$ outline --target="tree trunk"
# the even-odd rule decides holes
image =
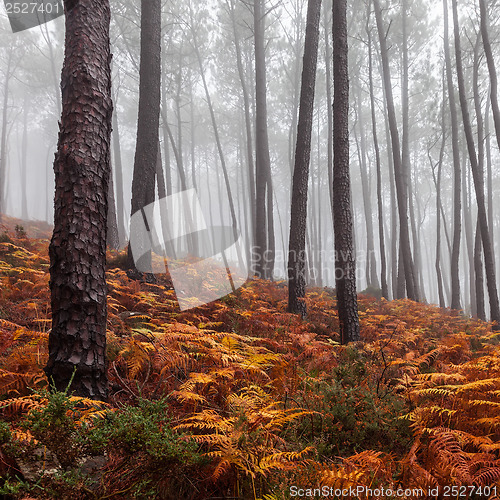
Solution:
[[[381,166],[381,162],[377,131],[377,127],[375,107],[375,101],[373,81],[373,63],[372,50],[371,31],[368,26],[371,9],[368,3],[368,16],[366,29],[368,37],[369,65],[369,86],[370,98],[371,116],[373,140],[375,153],[376,170],[377,178],[377,196],[378,222],[379,240],[381,260],[381,281],[382,297],[389,299],[387,279],[387,267],[385,249],[384,229],[383,218],[382,185]]]
[[[308,5],[303,64],[299,114],[292,189],[288,266],[288,284],[289,288],[288,307],[289,312],[300,314],[303,318],[306,314],[305,291],[305,239],[307,216],[308,181],[309,175],[314,102],[319,34],[319,25],[321,9],[321,0],[308,0]]]
[[[408,298],[415,300],[419,300],[414,273],[414,269],[411,251],[410,243],[408,219],[408,201],[404,183],[404,174],[401,157],[401,150],[399,136],[396,119],[390,74],[387,44],[384,29],[382,23],[382,15],[379,3],[379,0],[373,0],[380,45],[383,71],[383,76],[387,105],[388,118],[391,137],[396,188],[400,226],[400,242],[401,252],[403,259],[404,273],[406,284]]]
[[[356,267],[353,237],[353,228],[351,202],[351,191],[349,165],[349,128],[348,124],[349,108],[348,50],[347,33],[347,0],[333,0],[333,48],[334,102],[333,106],[334,132],[334,208],[333,212],[335,243],[335,269],[337,304],[339,318],[340,338],[343,344],[360,340],[360,336],[356,289]]]
[[[233,230],[234,242],[238,241],[239,236],[238,227],[234,205],[233,197],[226,164],[214,111],[211,98],[199,49],[196,33],[193,24],[193,17],[191,12],[191,30],[193,47],[197,58],[198,64],[208,106],[215,138],[217,149],[221,164],[229,204],[231,220],[231,225]],[[238,254],[238,259],[241,270],[245,268],[245,264],[238,245],[235,246]]]
[[[236,24],[235,9],[235,0],[230,0],[229,5],[233,31],[233,36],[235,45],[237,69],[242,89],[245,122],[246,144],[246,156],[248,168],[247,168],[250,202],[250,228],[251,239],[249,240],[250,248],[254,245],[253,240],[255,233],[255,215],[256,211],[255,188],[255,169],[253,152],[252,126],[250,108],[250,101],[248,89],[244,71],[239,35]]]
[[[481,28],[481,33],[490,79],[490,89],[491,105],[495,127],[497,144],[500,149],[500,111],[497,94],[498,90],[498,86],[497,77],[494,59],[489,38],[488,25],[488,19],[485,0],[478,0],[480,8]]]
[[[131,215],[155,201],[155,177],[159,136],[160,93],[161,71],[161,0],[141,0],[141,35],[139,99],[137,137],[132,186]],[[150,242],[139,240],[139,236],[133,233],[131,228],[130,240],[135,239],[140,256],[135,263],[138,270],[145,272],[152,272]],[[128,264],[130,269],[134,267],[132,252],[129,244],[128,254],[129,258]]]
[[[123,247],[127,237],[126,233],[125,222],[124,191],[123,193],[123,168],[121,154],[119,127],[116,109],[114,109],[112,122],[113,124],[112,138],[113,142],[113,160],[115,176],[116,194],[116,211],[118,232],[118,236],[120,244]],[[115,107],[117,100],[115,96]]]
[[[116,208],[114,191],[113,172],[111,167],[109,175],[108,188],[108,203],[107,226],[107,245],[111,248],[116,250],[119,249],[120,243],[118,231],[117,220],[117,215]]]
[[[27,126],[29,110],[29,104],[28,93],[26,92],[24,97],[23,112],[23,130],[21,152],[21,218],[24,220],[28,220],[29,216],[28,212],[27,189],[27,161],[28,139],[28,128]]]
[[[479,219],[476,225],[474,252],[474,270],[475,280],[476,302],[476,314],[479,319],[486,321],[484,289],[484,281],[482,257],[482,248]]]
[[[329,193],[330,205],[333,214],[333,117],[332,94],[331,88],[332,84],[331,69],[332,59],[330,43],[330,34],[328,19],[328,11],[327,2],[323,2],[324,37],[325,43],[325,66],[326,88],[327,116],[327,166]]]
[[[457,114],[455,100],[455,88],[453,80],[449,43],[448,28],[448,19],[447,0],[443,0],[444,20],[444,48],[447,88],[451,122],[452,138],[453,168],[454,175],[453,186],[453,246],[451,256],[451,308],[456,309],[461,309],[460,300],[459,260],[461,229],[461,174],[458,139],[458,127]]]
[[[6,185],[5,178],[6,180],[7,157],[7,121],[8,107],[9,85],[11,74],[11,67],[14,48],[11,46],[8,52],[7,68],[3,88],[3,100],[2,121],[2,125],[0,143],[0,222],[2,221],[2,217],[6,209]]]
[[[496,281],[495,263],[487,219],[483,179],[478,165],[468,107],[463,70],[462,65],[457,4],[457,0],[452,0],[456,59],[458,87],[464,127],[476,194],[478,214],[484,253],[487,282],[490,304],[490,310],[491,320],[497,323],[496,328],[500,328],[500,308],[497,290]]]
[[[418,241],[416,237],[415,222],[413,211],[412,187],[409,139],[409,68],[408,53],[407,20],[407,0],[402,0],[402,68],[401,82],[402,86],[401,95],[402,128],[401,141],[401,163],[405,202],[409,204],[409,212],[413,241],[414,245],[413,250],[414,254],[411,263],[412,267],[413,283],[408,291],[409,284],[407,279],[406,262],[404,242],[402,246],[403,263],[405,267],[405,271],[404,275],[407,292],[409,299],[413,294],[417,301],[420,294],[418,289],[419,257]],[[404,241],[404,234],[400,239]]]
[[[267,126],[267,112],[265,50],[264,36],[265,0],[254,0],[254,33],[255,55],[255,102],[256,124],[256,218],[255,225],[254,274],[264,279],[269,279],[274,265],[273,249],[268,247],[267,214],[273,208],[266,205],[266,189],[271,188],[268,180],[270,176],[270,159]]]
[[[358,108],[358,126],[360,135],[359,144],[357,140],[359,163],[363,197],[363,202],[367,240],[366,263],[366,279],[368,287],[379,288],[379,285],[376,270],[376,264],[374,246],[374,237],[373,226],[371,196],[369,184],[369,165],[366,160],[366,152],[365,127],[362,114],[363,112],[361,104],[361,88],[358,84],[357,106]]]
[[[110,141],[112,113],[109,33],[110,11],[108,1],[86,0],[75,2],[65,0],[66,26],[65,59],[61,77],[62,107],[58,147],[54,163],[56,185],[55,200],[54,231],[49,249],[50,260],[52,327],[49,337],[49,359],[44,371],[57,390],[65,390],[72,378],[70,392],[83,397],[105,400],[108,394],[106,367],[106,321],[107,317],[105,276],[107,196],[110,167]]]

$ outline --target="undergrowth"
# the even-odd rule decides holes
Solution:
[[[363,295],[359,296],[362,343],[340,346],[334,294],[328,289],[311,289],[306,299],[309,313],[306,321],[286,312],[286,289],[282,284],[253,280],[227,298],[181,313],[168,276],[159,276],[155,284],[130,280],[124,270],[110,265],[108,272],[108,353],[111,396],[107,404],[48,391],[43,369],[47,360],[47,343],[50,324],[47,241],[30,239],[18,229],[0,237],[0,493],[7,498],[143,498],[186,499],[233,498],[273,500],[293,498],[291,487],[344,489],[357,486],[430,490],[447,486],[500,487],[500,375],[499,336],[490,325],[447,310],[406,300],[390,302]],[[122,255],[114,253],[111,262],[120,263]],[[363,493],[355,498],[384,498]],[[409,490],[402,498],[414,498]]]

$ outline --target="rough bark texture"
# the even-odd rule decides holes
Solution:
[[[354,246],[353,241],[353,227],[351,205],[351,193],[349,163],[349,130],[348,126],[349,104],[348,55],[346,9],[347,11],[347,0],[333,0],[333,46],[334,103],[333,107],[334,135],[334,183],[333,187],[334,207],[333,211],[335,246],[335,270],[337,303],[341,342],[346,343],[360,340],[359,322],[357,305]]]
[[[308,187],[314,102],[319,32],[319,24],[321,9],[321,0],[308,0],[308,7],[303,63],[300,103],[292,189],[289,247],[288,266],[288,283],[289,287],[288,310],[293,313],[297,313],[304,317],[306,313],[305,294],[305,239],[307,215],[307,207]]]
[[[58,390],[64,390],[74,373],[70,391],[80,396],[105,400],[108,393],[106,370],[106,320],[107,316],[105,271],[107,200],[110,158],[110,141],[112,108],[111,91],[109,33],[110,10],[108,1],[81,0],[65,2],[66,22],[65,58],[61,81],[63,103],[58,146],[54,164],[55,178],[55,200],[54,231],[49,250],[51,264],[50,277],[52,316],[52,328],[49,338],[49,361],[44,371]]]
[[[161,0],[141,0],[141,34],[140,67],[139,102],[137,137],[132,186],[131,215],[147,205],[154,202],[155,196],[155,176],[159,135],[160,94],[161,80]],[[140,264],[136,263],[138,268],[143,269],[150,268],[151,251],[145,251]],[[129,267],[133,268],[131,251],[129,245]],[[135,238],[131,232],[130,239]]]

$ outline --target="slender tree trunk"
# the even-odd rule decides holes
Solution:
[[[500,110],[498,102],[498,86],[497,77],[494,59],[489,38],[488,23],[488,18],[485,0],[478,0],[480,8],[481,29],[484,51],[486,57],[489,75],[490,77],[490,89],[491,105],[495,127],[497,144],[500,149]]]
[[[440,262],[441,256],[441,215],[440,211],[441,203],[441,189],[442,167],[444,153],[445,139],[446,134],[444,112],[444,98],[443,100],[441,126],[441,132],[442,138],[439,159],[436,165],[433,164],[429,150],[428,155],[432,170],[433,178],[436,189],[436,250],[435,267],[437,278],[437,283],[440,308],[446,307],[445,299],[443,289],[443,281]],[[437,178],[435,171],[437,165]],[[444,96],[444,88],[443,90],[443,98]]]
[[[477,223],[475,233],[474,242],[472,242],[472,224],[470,211],[469,207],[467,224],[469,225],[468,231],[470,240],[469,247],[470,274],[471,280],[471,289],[474,289],[474,295],[472,295],[471,303],[473,316],[481,317],[479,319],[485,319],[484,295],[484,281],[482,265],[482,250],[480,234],[477,230]],[[479,91],[479,66],[480,58],[479,53],[481,38],[481,34],[477,34],[474,50],[473,77],[473,84],[474,104],[476,116],[476,121],[478,148],[478,165],[484,185],[484,171],[485,155],[484,138],[484,125],[481,102]],[[492,224],[489,223],[489,227],[493,228]],[[478,285],[481,289],[475,289]]]
[[[170,163],[170,152],[169,145],[170,139],[168,131],[167,112],[167,102],[166,75],[163,75],[161,79],[161,106],[160,110],[162,134],[163,138],[163,147],[165,163],[165,170],[166,192],[167,196],[172,195],[172,179]],[[164,61],[165,57],[163,57],[163,67],[167,66]]]
[[[409,259],[405,255],[406,251],[403,242],[402,247],[403,264],[405,269],[404,274],[408,297],[414,296],[417,301],[420,294],[418,288],[419,258],[418,241],[416,241],[415,218],[413,212],[413,208],[411,168],[409,140],[409,72],[408,49],[407,22],[407,0],[402,0],[402,76],[401,81],[402,85],[401,96],[402,123],[401,146],[401,161],[403,185],[404,196],[409,208],[410,221],[414,246],[413,250],[414,254],[411,262],[413,278],[413,282],[408,290],[409,282],[408,284],[405,259]],[[402,234],[401,241],[406,237]]]
[[[6,210],[6,184],[7,152],[7,123],[8,107],[9,85],[11,74],[11,68],[13,53],[12,45],[8,52],[7,66],[3,89],[2,125],[0,143],[0,222],[2,221],[2,217]]]
[[[453,246],[451,256],[451,291],[452,297],[451,308],[456,309],[461,309],[460,298],[459,261],[461,229],[461,174],[459,150],[458,139],[458,127],[457,114],[455,100],[455,86],[453,80],[449,43],[448,26],[448,17],[447,0],[443,0],[444,22],[444,48],[447,88],[451,122],[452,138],[453,168],[454,175],[453,186]]]
[[[408,297],[413,300],[419,300],[415,279],[413,261],[411,252],[408,219],[408,202],[404,185],[404,173],[401,158],[401,150],[398,130],[396,120],[389,65],[387,45],[384,29],[382,23],[382,15],[379,3],[379,0],[373,0],[381,51],[384,84],[387,104],[387,108],[392,145],[398,207],[400,226],[400,243],[403,260],[405,278]]]
[[[247,171],[249,188],[250,204],[250,233],[253,237],[249,240],[250,248],[254,247],[253,238],[255,234],[255,215],[256,211],[255,188],[255,168],[253,154],[253,150],[252,125],[250,107],[251,106],[248,88],[245,76],[238,29],[236,25],[235,9],[235,0],[229,0],[229,6],[233,30],[233,37],[235,45],[237,69],[242,89],[245,121],[246,143]]]
[[[330,41],[331,37],[331,33],[329,29],[328,16],[328,10],[327,3],[326,0],[323,4],[324,36],[325,44],[325,67],[326,87],[327,109],[327,166],[329,193],[330,204],[333,214],[333,117],[332,94],[332,82],[331,69],[332,59]]]
[[[209,110],[217,148],[220,160],[228,198],[231,218],[231,223],[233,231],[234,241],[237,241],[239,237],[238,228],[231,187],[227,170],[225,159],[223,152],[216,119],[207,82],[200,52],[196,33],[194,29],[192,12],[191,14],[191,27],[192,43],[198,63],[201,77]],[[240,267],[244,269],[245,265],[242,256],[240,255],[239,246],[235,246],[238,252],[238,258]]]
[[[494,232],[493,213],[493,181],[492,168],[491,145],[490,122],[490,115],[489,111],[491,98],[487,98],[484,116],[484,127],[485,143],[486,161],[487,179],[488,179],[487,190],[488,223],[488,227]]]
[[[333,213],[335,242],[335,264],[337,305],[339,318],[340,338],[343,344],[360,340],[360,336],[356,289],[356,269],[351,202],[351,190],[349,166],[349,128],[348,124],[349,108],[348,46],[347,37],[347,0],[333,0],[333,46],[334,102],[333,106],[334,132],[334,209]]]
[[[474,269],[475,281],[476,303],[476,314],[479,319],[486,321],[484,289],[484,279],[482,257],[482,247],[480,227],[478,219],[476,226],[474,252]]]
[[[109,247],[116,250],[119,249],[119,245],[120,241],[118,232],[116,208],[114,190],[113,173],[111,167],[110,171],[108,185],[108,203],[107,226],[107,243]]]
[[[21,216],[23,220],[28,220],[29,216],[28,212],[27,191],[27,161],[28,139],[28,128],[27,126],[29,110],[29,102],[28,93],[26,93],[24,97],[23,114],[23,130],[21,152],[21,211],[22,215]]]
[[[379,288],[376,267],[374,244],[374,239],[371,196],[369,184],[369,165],[366,160],[365,125],[363,119],[361,101],[361,89],[358,84],[358,93],[357,97],[358,111],[358,120],[360,136],[359,143],[360,172],[361,176],[363,197],[363,201],[367,239],[367,274],[366,278],[368,287]]]
[[[478,214],[483,245],[487,282],[490,304],[490,311],[491,319],[497,323],[496,328],[500,328],[500,308],[497,290],[496,279],[495,264],[490,234],[488,226],[485,202],[484,185],[481,173],[478,165],[468,107],[463,70],[462,65],[458,17],[457,0],[452,0],[456,59],[458,87],[464,127],[476,194]]]
[[[107,196],[110,167],[110,139],[112,114],[109,29],[110,11],[108,1],[82,0],[76,3],[65,0],[66,28],[65,58],[61,81],[63,103],[58,146],[54,167],[56,179],[54,231],[49,250],[51,264],[50,277],[52,316],[52,327],[49,337],[49,359],[44,371],[57,390],[65,390],[71,381],[70,393],[83,397],[105,400],[108,394],[106,367],[106,283],[105,279]]]
[[[123,184],[123,168],[121,154],[120,136],[116,108],[114,109],[113,116],[113,131],[112,135],[113,143],[113,158],[116,188],[116,210],[118,234],[119,241],[121,246],[126,240],[125,215]],[[115,98],[115,105],[116,103],[116,96]]]
[[[255,259],[254,272],[256,276],[266,279],[271,277],[274,264],[274,249],[268,247],[268,212],[272,210],[272,205],[266,204],[266,190],[270,188],[270,160],[267,125],[267,112],[265,50],[264,29],[265,21],[265,0],[254,0],[254,33],[255,55],[255,67],[256,141],[256,198],[255,249],[254,253]],[[271,198],[267,195],[267,201]]]
[[[368,15],[367,24],[369,58],[369,86],[371,114],[373,142],[374,144],[377,181],[377,197],[378,219],[378,224],[379,240],[381,260],[381,281],[382,297],[389,299],[387,279],[387,268],[385,248],[383,213],[382,186],[381,162],[377,131],[376,111],[375,106],[375,100],[373,82],[373,59],[372,50],[371,31],[368,27],[369,19]],[[371,12],[370,5],[368,5],[369,14]]]

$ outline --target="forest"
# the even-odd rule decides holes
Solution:
[[[284,500],[299,498],[500,499],[500,309],[497,273],[500,263],[499,185],[500,115],[496,67],[499,63],[500,11],[496,0],[301,0],[228,0],[169,2],[162,0],[5,0],[0,26],[0,497],[11,500],[61,499]]]

